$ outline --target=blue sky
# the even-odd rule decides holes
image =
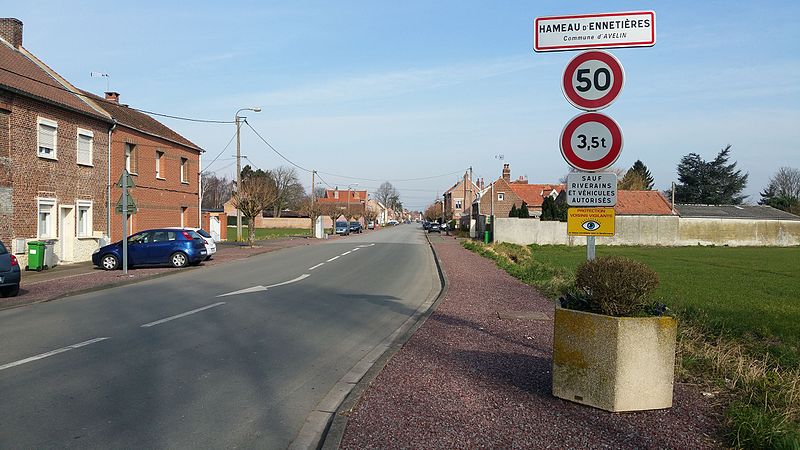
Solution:
[[[303,167],[359,178],[399,180],[451,174],[441,178],[395,183],[407,208],[421,209],[457,181],[458,173],[472,165],[475,177],[498,178],[503,162],[511,164],[512,176],[526,175],[531,182],[556,182],[568,169],[558,149],[558,137],[567,120],[580,113],[563,98],[559,82],[564,67],[577,52],[533,53],[531,24],[536,16],[652,9],[657,13],[658,42],[654,47],[612,50],[626,68],[626,86],[617,101],[604,111],[620,124],[626,144],[615,167],[626,168],[639,158],[651,169],[660,190],[676,179],[676,166],[683,155],[693,151],[710,160],[725,144],[732,144],[732,158],[751,176],[745,192],[753,202],[779,166],[800,167],[800,41],[795,22],[800,13],[799,2],[614,2],[518,1],[202,2],[0,2],[2,15],[24,21],[24,46],[78,87],[101,94],[107,80],[88,76],[93,70],[110,74],[110,89],[120,92],[122,102],[141,109],[189,117],[230,120],[238,108],[260,105],[262,113],[249,113],[249,122],[281,152]],[[164,119],[165,123],[207,150],[206,162],[221,152],[235,132],[233,125],[198,124]],[[287,164],[248,130],[243,132],[241,152],[262,169]],[[354,182],[371,191],[381,183],[322,174],[324,181],[343,188]],[[235,149],[232,144],[210,169],[232,176]],[[309,187],[310,175],[300,171],[301,180]]]

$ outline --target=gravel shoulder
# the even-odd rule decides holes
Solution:
[[[387,448],[720,448],[714,438],[718,433],[718,411],[694,386],[675,384],[674,407],[667,410],[615,414],[557,399],[551,395],[552,331],[553,303],[535,290],[513,278],[489,261],[461,247],[455,239],[435,240],[434,245],[449,283],[448,292],[435,311],[373,381],[355,408],[339,413],[349,416],[340,449]]]

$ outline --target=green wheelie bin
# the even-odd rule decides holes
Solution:
[[[32,270],[41,271],[44,267],[45,248],[46,246],[44,242],[32,241],[28,243],[28,261],[25,270]]]

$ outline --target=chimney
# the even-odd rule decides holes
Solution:
[[[19,20],[15,18],[0,18],[0,37],[11,45],[13,48],[18,49],[22,47],[23,29],[23,23]]]
[[[502,173],[502,177],[506,182],[510,182],[511,175],[510,164],[504,164],[504,165]]]
[[[120,94],[117,92],[105,92],[105,98],[106,100],[114,103],[119,104],[119,100]]]
[[[484,182],[484,178],[482,176],[479,181],[479,187],[481,191],[484,190],[485,186]]]

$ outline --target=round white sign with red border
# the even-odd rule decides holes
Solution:
[[[615,121],[604,114],[593,112],[580,114],[569,121],[562,131],[560,139],[560,146],[562,155],[569,165],[579,170],[592,172],[602,170],[614,164],[620,155],[623,145],[623,139],[621,129]]]
[[[618,59],[608,52],[593,50],[584,52],[578,55],[569,62],[562,77],[562,90],[566,98],[573,106],[586,111],[597,111],[610,105],[619,96],[624,84],[624,70]]]

